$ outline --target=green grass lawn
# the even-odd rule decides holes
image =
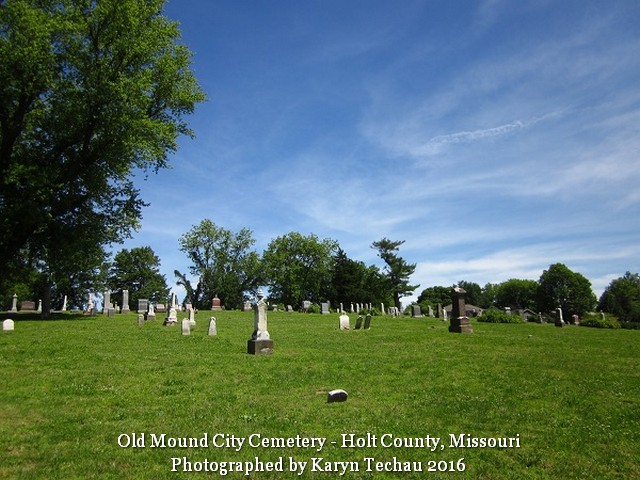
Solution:
[[[513,325],[473,323],[473,335],[450,334],[445,323],[435,319],[374,317],[370,331],[338,331],[338,316],[269,313],[269,331],[274,342],[273,356],[248,356],[246,343],[253,330],[253,313],[217,312],[218,337],[207,337],[208,311],[196,314],[198,324],[190,337],[181,336],[179,327],[162,327],[162,318],[138,328],[135,314],[88,318],[65,316],[63,320],[25,320],[19,313],[1,316],[16,320],[15,331],[0,333],[0,478],[30,479],[139,478],[337,478],[345,461],[346,478],[519,479],[640,479],[640,331],[595,329],[533,324]],[[220,467],[221,462],[283,462],[284,472],[235,473],[171,471],[174,457],[196,464]],[[152,435],[174,438],[244,439],[240,451],[230,446],[189,448],[152,446]],[[519,438],[520,448],[450,448],[451,436]],[[248,446],[250,440],[297,437],[326,439],[325,448]],[[392,445],[426,436],[440,438],[438,449]],[[377,437],[376,446],[342,446],[343,435],[358,438]],[[345,403],[327,403],[327,392],[338,387],[349,392]],[[401,464],[423,472],[377,472],[375,464],[393,469],[393,457]],[[308,462],[302,476],[290,471],[290,461]],[[144,447],[120,447],[119,443],[146,441]],[[429,466],[457,470],[453,472],[426,472]]]

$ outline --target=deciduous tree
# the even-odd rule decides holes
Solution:
[[[336,241],[329,239],[320,240],[316,235],[312,234],[305,236],[297,232],[290,232],[271,241],[263,253],[263,258],[266,280],[270,290],[269,297],[275,301],[287,304],[299,306],[306,300],[317,302],[329,300],[332,294],[331,285],[332,280],[333,256],[337,251],[339,245]]]
[[[168,154],[176,150],[178,136],[192,133],[183,119],[204,96],[190,69],[190,52],[179,40],[179,27],[163,15],[164,0],[7,0],[0,3],[0,174],[0,230],[12,233],[0,236],[0,271],[8,271],[8,264],[26,251],[35,259],[49,286],[71,272],[78,255],[95,255],[95,250],[127,237],[138,224],[144,204],[132,180],[134,170],[155,170],[166,167]]]
[[[591,288],[591,283],[585,277],[578,273],[573,272],[563,264],[557,263],[550,266],[549,269],[544,271],[540,277],[537,298],[537,303],[540,311],[548,311],[561,307],[565,319],[570,315],[576,314],[581,316],[590,311],[596,306],[597,300]]]
[[[598,308],[602,311],[613,313],[623,322],[640,322],[640,275],[636,273],[626,272],[625,275],[614,280],[609,284],[601,296],[599,302]]]
[[[216,225],[210,219],[206,219],[179,238],[180,250],[187,254],[192,263],[190,270],[192,275],[198,277],[198,285],[194,288],[190,287],[186,290],[195,297],[190,300],[199,308],[209,308],[214,295],[218,296],[222,304],[230,308],[238,307],[242,302],[245,295],[255,293],[262,280],[260,258],[252,248],[255,243],[251,230],[244,228],[236,233]],[[176,275],[182,282],[186,282],[186,276],[176,271]]]

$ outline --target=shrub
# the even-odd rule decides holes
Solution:
[[[520,315],[516,314],[512,314],[510,315],[503,311],[496,308],[490,308],[483,311],[482,315],[478,317],[478,322],[497,323],[524,323],[523,319]]]
[[[610,315],[604,319],[601,318],[600,314],[587,314],[580,322],[580,326],[590,327],[595,328],[609,328],[614,329],[621,328],[620,322],[615,318]]]

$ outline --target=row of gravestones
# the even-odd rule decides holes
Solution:
[[[42,300],[39,300],[37,308],[35,302],[31,300],[25,300],[20,302],[20,306],[19,310],[23,312],[36,312],[40,313],[42,310]],[[15,293],[12,298],[12,306],[9,312],[14,313],[18,312],[18,297]]]
[[[339,330],[350,330],[350,320],[349,316],[344,313],[339,317]],[[370,328],[372,318],[371,314],[367,314],[364,320],[364,329],[366,330]],[[363,319],[361,315],[359,315],[356,320],[354,328],[356,330],[362,328]]]

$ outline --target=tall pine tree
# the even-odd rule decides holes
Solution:
[[[384,271],[389,289],[393,297],[395,306],[400,309],[402,308],[400,298],[409,295],[420,285],[409,285],[409,277],[415,272],[416,264],[409,264],[401,257],[397,255],[399,248],[406,241],[394,241],[384,238],[379,241],[373,242],[372,247],[378,251],[378,255],[386,264]]]

